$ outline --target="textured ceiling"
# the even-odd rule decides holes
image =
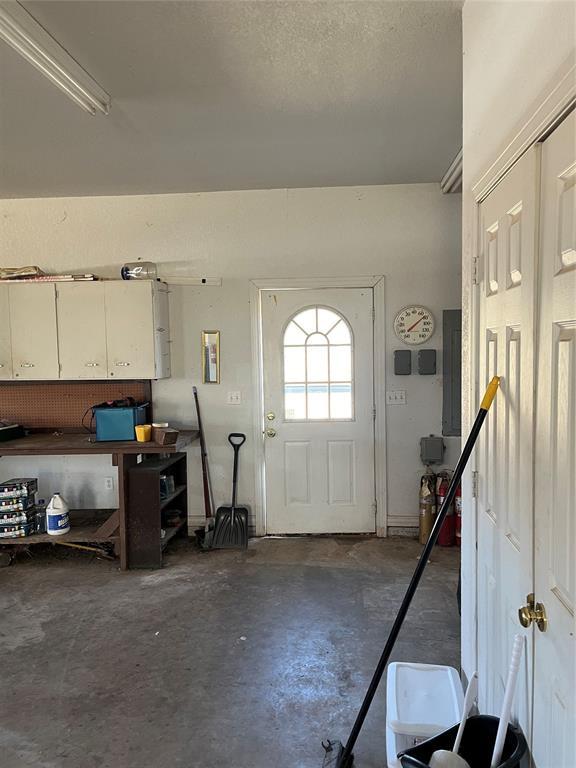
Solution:
[[[111,115],[87,115],[0,40],[0,195],[4,197],[123,194],[402,183],[438,181],[461,146],[461,2],[246,2],[162,2],[53,2],[23,2],[28,10],[113,97]]]

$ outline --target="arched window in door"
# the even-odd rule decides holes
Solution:
[[[351,420],[353,416],[353,342],[351,330],[345,318],[334,310],[319,305],[300,311],[290,320],[285,330],[283,339],[284,383],[284,414],[286,420],[300,421],[315,420]]]

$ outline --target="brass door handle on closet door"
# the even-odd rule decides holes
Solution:
[[[268,429],[264,430],[264,433],[267,437],[272,438],[276,436],[277,434],[276,430],[273,428],[266,428]]]
[[[524,628],[528,628],[534,622],[541,632],[545,632],[547,629],[548,621],[545,608],[543,604],[534,602],[534,594],[530,593],[527,597],[527,604],[519,608],[518,613],[520,623]]]

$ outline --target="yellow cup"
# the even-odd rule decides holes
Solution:
[[[152,426],[149,424],[145,424],[141,425],[135,425],[136,440],[139,442],[148,442],[151,440]]]

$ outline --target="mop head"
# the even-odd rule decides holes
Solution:
[[[346,763],[342,762],[342,756],[344,748],[340,741],[332,741],[328,740],[321,743],[326,752],[323,763],[322,768],[353,768],[354,762],[354,758],[352,754],[349,759],[346,760]]]

